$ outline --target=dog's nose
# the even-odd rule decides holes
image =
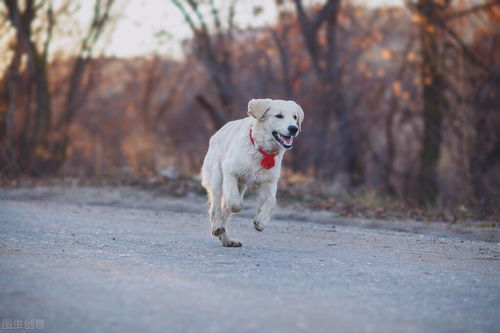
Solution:
[[[298,128],[299,127],[295,126],[292,125],[288,127],[288,130],[291,135],[296,135],[297,131],[298,133]]]

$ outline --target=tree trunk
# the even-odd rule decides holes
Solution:
[[[433,0],[419,0],[418,5],[418,9],[424,19],[419,28],[421,53],[422,60],[421,69],[421,73],[423,105],[423,125],[422,148],[420,158],[420,168],[418,174],[418,187],[417,192],[419,204],[431,205],[435,204],[439,191],[437,179],[437,167],[440,156],[442,111],[445,105],[445,100],[443,82],[444,78],[441,69],[439,51],[439,42],[437,33],[437,29],[433,29],[433,25],[435,5]]]
[[[8,10],[8,17],[12,25],[16,29],[17,41],[27,55],[29,73],[34,81],[36,106],[35,111],[35,120],[33,136],[21,144],[26,146],[20,157],[19,164],[29,172],[31,161],[38,162],[37,159],[42,160],[48,156],[44,152],[47,148],[48,135],[50,130],[51,122],[51,111],[50,92],[46,66],[47,60],[47,52],[39,52],[36,45],[32,39],[32,24],[35,19],[36,13],[39,8],[36,5],[34,0],[30,0],[26,1],[23,11],[20,12],[17,1],[13,0],[4,0],[5,4]]]
[[[76,113],[81,100],[81,95],[80,97],[83,76],[86,67],[90,60],[79,56],[75,61],[73,65],[72,71],[69,79],[70,81],[70,85],[66,97],[64,112],[61,120],[60,125],[64,131],[69,125],[72,121]]]
[[[49,85],[46,67],[46,59],[40,53],[39,55],[34,46],[31,46],[32,50],[32,59],[30,59],[34,67],[34,73],[36,85],[36,98],[37,104],[35,116],[35,122],[34,145],[39,145],[37,144],[46,145],[51,125],[51,106]],[[31,40],[29,44],[33,44]]]
[[[317,125],[317,135],[318,141],[316,146],[321,147],[314,156],[314,164],[318,166],[314,173],[321,178],[335,178],[336,187],[345,192],[350,185],[360,184],[363,180],[364,171],[359,159],[359,145],[356,140],[355,129],[352,125],[352,109],[348,108],[345,102],[342,80],[343,75],[339,60],[338,35],[338,18],[341,6],[343,0],[328,0],[311,18],[307,15],[301,0],[294,0],[305,45],[311,60],[312,67],[322,88],[321,94],[322,106],[320,110],[321,123]],[[323,32],[326,37],[326,43],[321,43],[321,36]],[[336,127],[332,128],[332,119],[336,119]],[[335,136],[331,137],[334,130]]]
[[[14,142],[14,114],[16,110],[19,90],[20,77],[19,68],[20,68],[22,51],[20,45],[16,44],[14,52],[14,55],[7,71],[7,78],[5,88],[5,93],[7,101],[7,108],[5,112],[5,123],[3,124],[5,129],[5,145],[3,153],[6,163],[7,171],[13,173],[19,172],[19,168],[16,160]]]

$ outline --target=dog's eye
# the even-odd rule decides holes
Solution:
[[[278,118],[281,119],[283,118],[283,115],[281,114],[279,114],[275,116]]]
[[[297,118],[297,116],[295,114],[294,117],[295,121]]]

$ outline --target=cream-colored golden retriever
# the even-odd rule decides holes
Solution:
[[[229,122],[225,125],[211,137],[208,150],[202,168],[202,186],[207,190],[210,207],[209,212],[212,234],[219,238],[223,246],[232,247],[241,247],[241,242],[230,240],[227,233],[228,227],[228,221],[231,214],[239,212],[243,206],[243,197],[248,186],[256,183],[258,190],[258,210],[253,222],[256,231],[262,231],[271,218],[276,206],[276,194],[282,159],[285,151],[292,147],[294,137],[299,134],[304,116],[302,108],[296,103],[292,101],[265,99],[252,99],[248,105],[248,113],[249,117]]]

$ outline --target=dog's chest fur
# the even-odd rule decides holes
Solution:
[[[237,161],[231,161],[231,169],[233,170],[233,174],[237,177],[239,183],[248,185],[255,184],[259,184],[269,182],[274,182],[279,176],[283,154],[278,154],[275,158],[275,166],[270,169],[264,169],[260,164],[260,163],[264,156],[253,147],[250,147],[247,157]]]

